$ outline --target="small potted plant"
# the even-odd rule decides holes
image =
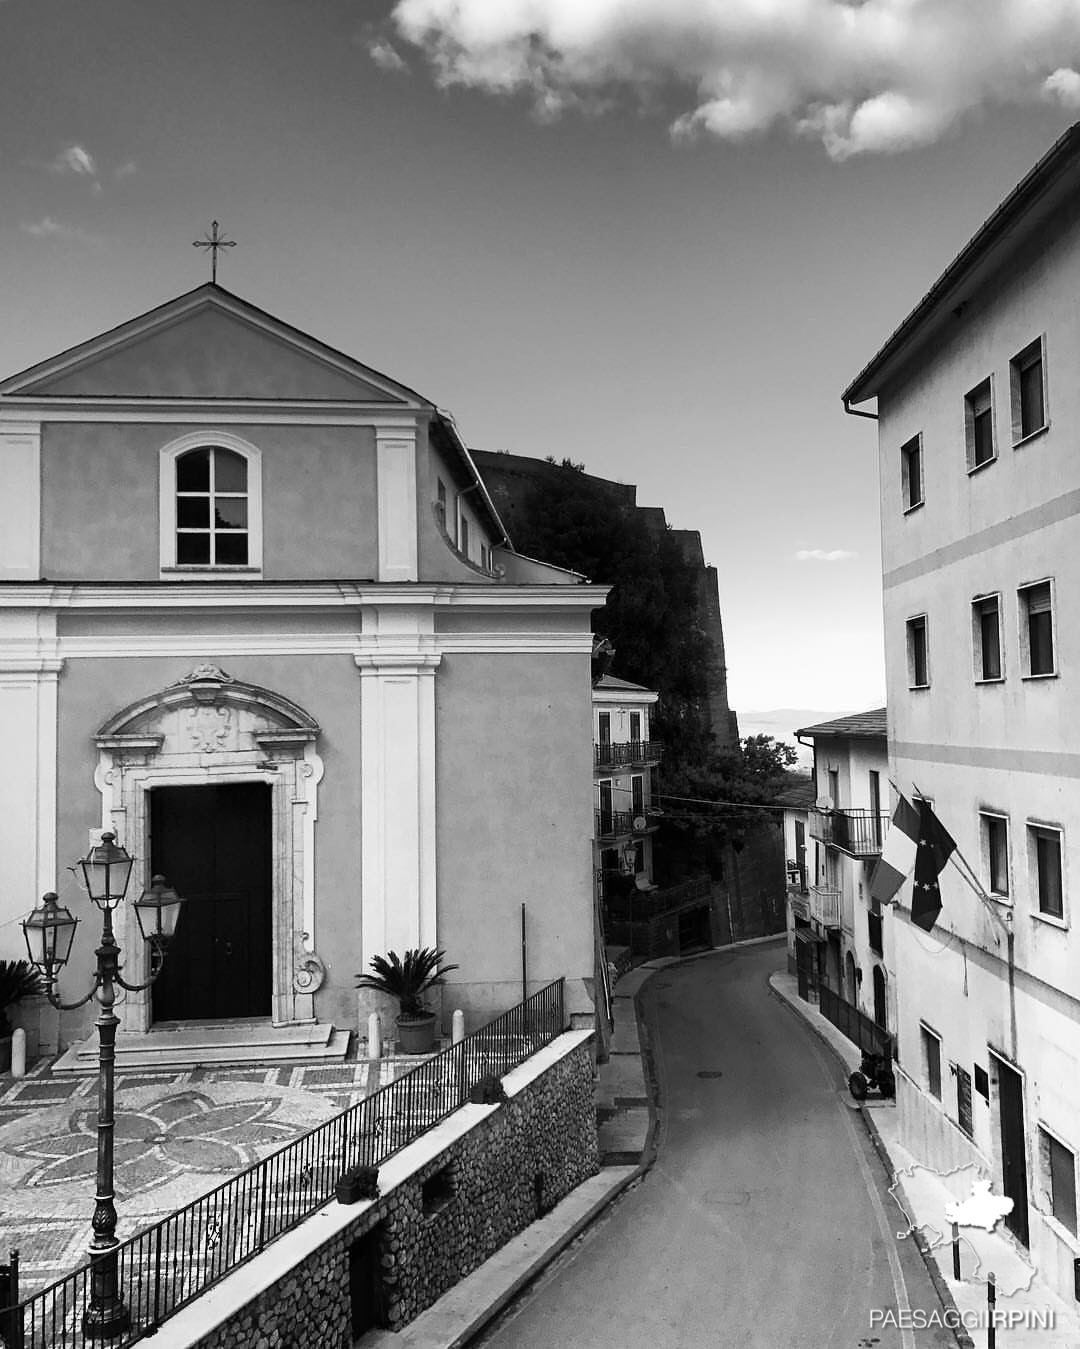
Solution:
[[[444,983],[446,974],[460,967],[455,964],[443,964],[445,953],[431,948],[406,950],[403,957],[391,950],[386,957],[376,956],[369,961],[374,974],[357,975],[357,987],[381,992],[395,998],[400,1006],[396,1020],[399,1050],[404,1054],[430,1053],[434,1044],[436,1017],[422,1001],[423,993]]]
[[[24,999],[39,994],[44,990],[40,973],[26,960],[12,960],[0,959],[0,1071],[8,1071],[11,1066],[11,1051],[13,1026],[10,1011]]]

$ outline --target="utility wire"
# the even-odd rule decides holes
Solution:
[[[744,802],[674,796],[659,793],[657,800],[745,809],[780,811],[796,811],[807,807],[762,804]]]

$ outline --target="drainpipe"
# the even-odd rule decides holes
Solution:
[[[872,412],[868,412],[852,407],[848,398],[844,397],[842,401],[844,410],[849,415],[856,416],[874,420],[879,420],[879,414]]]

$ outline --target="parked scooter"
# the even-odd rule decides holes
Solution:
[[[894,1099],[896,1088],[896,1081],[887,1056],[879,1053],[864,1051],[861,1059],[860,1068],[849,1076],[848,1084],[851,1095],[857,1101],[865,1101],[870,1091],[874,1091],[883,1099]]]

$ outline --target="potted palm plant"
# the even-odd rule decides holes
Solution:
[[[391,950],[386,957],[374,956],[369,963],[374,973],[357,975],[357,988],[374,990],[395,998],[400,1006],[396,1020],[399,1050],[405,1054],[430,1053],[434,1044],[436,1016],[422,1001],[424,993],[445,983],[444,975],[460,967],[455,964],[444,964],[445,952],[429,948],[406,950],[403,957]]]
[[[11,1051],[13,1027],[10,1012],[24,999],[43,992],[42,976],[28,961],[0,959],[0,1071],[9,1071],[11,1064]]]

